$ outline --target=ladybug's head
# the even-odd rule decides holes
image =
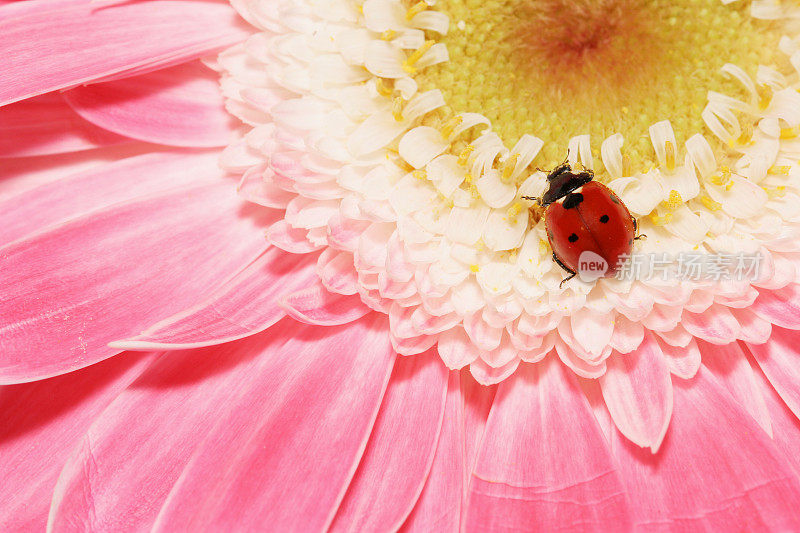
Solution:
[[[554,180],[560,175],[566,172],[567,173],[571,171],[571,166],[566,162],[561,164],[548,173],[547,178],[548,182],[552,182]]]
[[[550,172],[547,177],[549,187],[539,201],[540,205],[545,207],[550,204],[564,197],[576,189],[593,180],[594,176],[593,172],[589,170],[584,170],[580,172],[573,172],[568,163],[563,163]]]

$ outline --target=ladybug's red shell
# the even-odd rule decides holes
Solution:
[[[613,274],[618,268],[621,256],[631,253],[635,232],[634,221],[626,207],[613,191],[600,183],[589,181],[566,196],[548,205],[545,210],[545,221],[549,242],[556,257],[568,268],[574,272],[578,271],[580,254],[588,250],[602,257],[607,263],[609,268],[605,275]]]

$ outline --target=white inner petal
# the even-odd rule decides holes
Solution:
[[[314,247],[327,248],[319,272],[327,286],[347,291],[353,283],[365,302],[379,310],[402,309],[402,337],[438,335],[442,357],[454,368],[481,360],[491,368],[503,368],[517,360],[537,361],[555,346],[564,363],[585,376],[602,374],[606,357],[635,350],[648,328],[670,345],[687,345],[692,337],[678,324],[683,310],[735,317],[728,310],[744,307],[754,292],[748,282],[735,287],[718,280],[681,281],[644,278],[561,283],[565,274],[553,260],[548,234],[531,198],[541,197],[547,186],[541,155],[546,142],[531,130],[509,147],[480,109],[454,114],[442,91],[418,83],[417,74],[452,60],[442,36],[467,29],[430,5],[389,0],[326,3],[324,9],[310,0],[253,0],[246,4],[261,32],[219,57],[229,109],[252,128],[225,151],[223,166],[245,175],[239,189],[250,201],[284,210],[284,220]],[[730,63],[720,71],[745,90],[736,97],[709,90],[706,108],[697,111],[709,129],[678,140],[672,122],[662,118],[648,127],[654,162],[647,168],[632,168],[626,156],[626,139],[617,132],[599,140],[575,131],[564,150],[572,167],[605,168],[608,184],[637,218],[648,239],[635,243],[636,253],[764,252],[776,266],[763,283],[775,287],[792,279],[783,256],[800,220],[800,80],[797,73],[761,67],[754,78]],[[800,66],[798,40],[787,36],[779,45],[795,67]],[[755,2],[751,13],[759,18],[781,18],[770,2]],[[715,137],[727,146],[727,151],[714,150]],[[512,83],[501,78],[474,83]]]

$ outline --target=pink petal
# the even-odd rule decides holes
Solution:
[[[606,314],[602,314],[591,310],[587,308],[583,308],[572,315],[569,321],[570,331],[574,339],[583,350],[593,358],[599,356],[611,342],[614,329],[614,320]],[[566,320],[561,324],[567,324]]]
[[[688,345],[694,337],[689,333],[679,324],[678,326],[671,330],[662,332],[658,331],[654,332],[660,339],[669,344],[676,347],[684,347]]]
[[[684,347],[675,347],[657,338],[658,344],[666,360],[667,366],[672,374],[683,379],[691,379],[697,372],[701,364],[701,355],[695,339],[692,339],[688,345]]]
[[[432,349],[426,354],[398,359],[377,420],[363,457],[331,526],[330,531],[376,531],[382,529],[394,530],[403,523],[410,513],[422,490],[424,483],[432,464],[444,413],[448,379],[448,373]]]
[[[642,284],[634,284],[630,292],[626,294],[619,294],[609,291],[606,292],[607,297],[614,303],[616,309],[630,320],[635,322],[643,320],[652,310],[654,303],[654,294]]]
[[[589,404],[601,430],[607,442],[610,442],[612,433],[619,433],[609,413],[603,397],[601,389],[597,379],[578,378],[578,383],[582,390]]]
[[[248,32],[229,5],[221,2],[190,0],[173,1],[153,0],[146,2],[120,2],[99,4],[78,0],[33,0],[19,3],[0,22],[0,70],[4,74],[0,81],[0,106],[55,90],[74,86],[133,69],[160,68],[167,64],[191,60],[243,40]]]
[[[94,125],[84,120],[73,111],[58,93],[50,93],[0,108],[0,157],[16,157],[55,154],[86,150],[102,146],[121,143],[129,140]]]
[[[745,410],[755,419],[768,435],[772,436],[771,418],[759,383],[744,351],[739,343],[733,343],[722,346],[714,345],[702,341],[698,342],[702,355],[703,365],[709,369],[717,379]]]
[[[396,351],[400,354],[405,355],[415,355],[426,351],[434,345],[437,339],[438,335],[425,335],[420,333],[415,330],[411,319],[413,312],[413,308],[402,307],[399,302],[395,301],[389,311],[390,329],[390,338]]]
[[[81,368],[120,352],[106,343],[137,333],[150,325],[190,306],[256,258],[264,248],[261,219],[244,211],[231,182],[219,177],[220,170],[209,168],[197,183],[95,211],[27,237],[0,249],[4,272],[0,293],[0,334],[5,342],[0,356],[0,382],[9,383],[39,379]],[[115,174],[107,178],[125,181],[134,177]],[[152,170],[159,173],[160,167],[154,164]]]
[[[607,361],[607,371],[599,380],[603,396],[611,416],[620,432],[633,442],[642,447],[650,447],[654,453],[658,450],[668,427],[672,410],[673,395],[669,371],[663,354],[652,334],[648,334],[638,349],[630,354],[622,355],[613,354]]]
[[[681,323],[686,330],[695,337],[702,339],[715,344],[727,344],[737,339],[739,335],[740,329],[739,324],[729,310],[723,305],[715,304],[702,313],[693,313],[685,311],[682,316]]]
[[[0,166],[0,203],[9,198],[48,183],[53,183],[71,175],[89,171],[119,160],[153,152],[154,146],[137,141],[126,143],[111,145],[92,150],[19,158],[6,158]]]
[[[198,449],[169,496],[155,526],[156,530],[191,530],[196,528],[254,530],[269,524],[275,531],[319,530],[330,521],[362,456],[385,389],[394,357],[386,338],[387,323],[384,318],[374,314],[369,318],[332,331],[326,328],[324,341],[318,328],[305,326],[271,357],[268,367],[258,372],[251,383],[239,388],[242,394],[230,406],[229,414],[214,427]],[[226,464],[225,476],[215,475],[219,464]],[[299,365],[298,353],[307,364]]]
[[[297,229],[292,227],[283,219],[272,224],[267,231],[267,239],[274,245],[290,253],[303,254],[310,253],[319,249],[322,246],[312,243],[307,237],[308,231],[304,229]]]
[[[464,370],[461,374],[460,387],[462,391],[464,406],[465,430],[465,446],[467,471],[467,481],[478,455],[479,446],[483,438],[487,421],[499,386],[484,386],[475,381],[468,371]]]
[[[362,317],[372,310],[363,304],[359,296],[346,296],[330,292],[316,280],[312,286],[287,295],[281,299],[280,304],[287,314],[295,319],[305,323],[326,326],[346,324]]]
[[[492,351],[480,353],[482,360],[488,365],[494,368],[501,368],[520,359],[520,352],[506,339],[498,348]]]
[[[513,374],[517,369],[520,363],[520,359],[516,359],[503,366],[496,368],[490,366],[480,358],[470,364],[469,369],[474,379],[483,386],[495,385],[501,382]]]
[[[319,256],[317,271],[319,275],[321,283],[331,292],[346,295],[352,295],[358,293],[358,283],[357,274],[354,267],[352,254],[345,252],[337,252],[331,248],[326,248]]]
[[[800,455],[797,454],[797,450],[800,445],[800,421],[790,410],[757,366],[751,373],[766,406],[770,424],[770,428],[768,432],[776,446],[780,449],[784,458],[794,466],[796,472],[800,472]]]
[[[264,175],[270,173],[265,162],[261,164],[251,167],[245,171],[238,186],[239,194],[248,201],[254,203],[267,207],[278,209],[285,209],[290,201],[295,197],[294,193],[288,192],[274,185],[272,179]]]
[[[150,327],[143,333],[131,338],[110,343],[114,348],[136,350],[172,350],[194,348],[226,343],[258,333],[270,327],[285,315],[276,301],[285,291],[314,283],[316,276],[314,270],[315,262],[312,258],[287,254],[276,248],[271,248],[264,254],[216,291],[206,300]]]
[[[758,297],[750,308],[755,314],[777,326],[790,329],[800,329],[800,285],[793,283],[780,289],[774,290],[760,289]]]
[[[488,325],[482,317],[481,313],[474,313],[464,319],[463,325],[466,332],[469,337],[476,346],[482,350],[489,351],[496,349],[500,344],[503,332],[503,328],[495,328]]]
[[[606,361],[601,361],[596,364],[592,364],[577,355],[573,349],[559,338],[555,340],[556,352],[562,362],[578,375],[582,377],[591,378],[597,378],[606,373]],[[609,346],[608,350],[610,354],[611,349]]]
[[[398,354],[407,356],[420,354],[428,350],[436,344],[438,336],[418,336],[406,339],[397,337],[392,333],[390,333],[390,339],[395,350]]]
[[[64,466],[53,496],[51,523],[55,531],[80,529],[97,531],[136,526],[143,530],[152,525],[160,508],[197,446],[219,419],[223,419],[239,387],[247,386],[273,357],[270,351],[293,330],[291,321],[286,321],[269,333],[276,340],[269,342],[263,335],[216,347],[171,353],[161,358],[111,404],[91,426]],[[92,499],[83,498],[84,494],[92,494]]]
[[[221,172],[216,169],[217,154],[203,152],[175,152],[150,153],[124,159],[110,164],[102,164],[83,172],[70,175],[63,172],[59,179],[35,188],[0,203],[0,225],[3,229],[1,246],[53,225],[64,223],[123,202],[129,202],[152,196],[174,193],[178,189],[191,187],[220,180]]]
[[[655,304],[651,311],[641,322],[645,328],[656,331],[669,331],[675,328],[680,321],[683,310],[683,306],[670,306],[659,304]]]
[[[64,93],[64,98],[81,117],[102,128],[128,137],[170,146],[207,147],[226,146],[230,140],[235,123],[225,109],[223,96],[219,84],[219,75],[198,61],[189,63],[130,78],[75,88]]]
[[[692,381],[678,381],[675,385],[675,408],[669,434],[658,454],[654,455],[615,435],[613,445],[620,470],[628,493],[635,496],[636,524],[643,530],[718,531],[793,531],[799,529],[800,484],[788,463],[770,439],[746,413],[724,392],[708,370],[702,368]]]
[[[336,248],[352,252],[357,249],[360,235],[369,227],[370,223],[367,221],[354,220],[345,218],[340,214],[336,214],[328,223],[328,238],[330,245]]]
[[[4,531],[44,531],[46,524],[54,485],[63,466],[75,444],[102,410],[146,368],[154,358],[151,354],[124,354],[113,359],[70,374],[28,384],[0,387],[0,457],[0,475],[6,488],[4,497],[0,499],[0,528]]]
[[[463,523],[467,508],[466,503],[469,496],[469,488],[473,479],[472,474],[474,470],[490,413],[498,389],[497,385],[485,386],[475,381],[468,371],[464,370],[461,373],[460,386],[463,398],[464,422],[464,466],[463,471],[461,517]]]
[[[740,339],[746,342],[751,342],[757,344],[761,344],[768,341],[771,335],[772,325],[769,321],[763,319],[748,309],[737,309],[731,308],[730,310],[734,317],[740,325]]]
[[[622,486],[603,435],[583,394],[574,379],[555,357],[551,357],[539,364],[522,366],[514,377],[500,385],[487,426],[477,464],[474,471],[468,504],[466,531],[566,530],[572,528],[591,531],[607,531],[610,526],[624,530],[629,520],[629,509]]]
[[[460,369],[476,360],[480,355],[480,350],[474,346],[474,345],[461,327],[453,327],[440,335],[437,345],[437,349],[440,357],[447,367],[451,369]]]
[[[454,312],[443,315],[435,315],[428,312],[424,306],[418,306],[414,311],[411,318],[415,329],[421,333],[433,335],[446,332],[454,328],[461,322],[461,316]]]
[[[321,330],[285,319],[266,333],[222,346],[175,353],[163,358],[115,401],[95,423],[65,468],[56,488],[51,514],[53,529],[150,530],[161,511],[161,525],[184,524],[179,529],[194,529],[185,522],[196,519],[206,528],[227,530],[224,522],[241,529],[254,529],[262,517],[279,530],[291,522],[321,525],[334,510],[361,456],[387,383],[394,358],[384,334],[385,321],[373,318],[341,328]]]
[[[644,336],[644,328],[640,322],[635,322],[631,321],[622,315],[615,315],[613,323],[614,328],[612,337],[610,341],[610,345],[616,352],[624,354],[629,353],[637,348],[642,343]]]
[[[773,331],[769,342],[760,345],[748,344],[748,348],[770,382],[787,405],[796,416],[800,419],[800,354],[797,349],[799,337],[797,332],[773,326]]]
[[[450,372],[442,429],[439,437],[431,470],[419,499],[412,512],[401,529],[402,532],[458,531],[464,480],[465,461],[464,452],[464,414],[459,372]]]

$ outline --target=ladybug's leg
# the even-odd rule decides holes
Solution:
[[[633,223],[634,229],[634,234],[635,234],[634,240],[646,240],[647,236],[643,234],[641,235],[636,235],[638,233],[638,221],[635,217],[631,217]]]
[[[561,281],[559,288],[563,288],[563,284],[569,281],[576,276],[576,272],[567,267],[556,255],[554,252],[552,257],[555,263],[557,264],[569,274],[569,276]]]
[[[536,206],[540,208],[544,207],[542,201],[542,197],[522,196],[521,195],[521,199],[530,200],[530,201],[534,201]],[[537,221],[538,223],[538,218]]]

